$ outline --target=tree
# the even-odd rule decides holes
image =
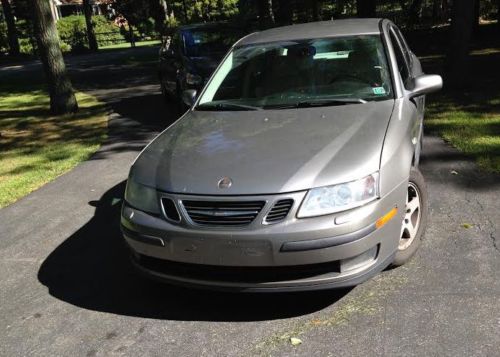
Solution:
[[[290,1],[286,0],[274,0],[277,4],[276,19],[277,23],[281,25],[288,25],[292,23],[293,17],[293,9],[290,3]]]
[[[500,0],[497,0],[498,9],[497,10],[497,25],[499,32],[500,30]]]
[[[310,0],[311,2],[311,7],[313,19],[314,21],[318,21],[319,19],[319,0]]]
[[[65,65],[60,46],[59,38],[57,30],[50,6],[49,0],[31,0],[33,10],[34,28],[35,34],[37,41],[39,55],[43,65],[47,80],[50,98],[50,109],[53,114],[59,114],[72,113],[78,111],[78,105],[76,100],[71,82],[67,74]]]
[[[409,27],[413,27],[418,21],[421,15],[423,0],[413,0],[409,7],[408,12],[408,23]]]
[[[265,28],[270,27],[275,23],[273,8],[273,4],[272,0],[258,0],[258,8],[259,20],[261,27]]]
[[[90,50],[94,52],[98,50],[98,46],[96,38],[92,21],[92,7],[90,3],[90,0],[83,0],[83,5],[86,24],[86,28],[87,36],[88,41]]]
[[[7,34],[9,46],[9,54],[15,56],[19,55],[20,51],[15,20],[11,5],[9,0],[1,0],[4,15],[7,25]]]
[[[474,1],[478,0],[454,0],[452,7],[452,17],[450,33],[450,45],[445,64],[447,83],[452,86],[459,87],[464,83],[464,73],[466,73],[470,39],[472,34],[474,19]]]
[[[376,16],[376,0],[356,0],[357,17],[365,18],[374,17]]]

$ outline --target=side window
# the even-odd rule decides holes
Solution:
[[[181,48],[180,40],[180,36],[178,32],[175,32],[172,36],[172,42],[171,47],[172,49],[176,54],[180,54]]]
[[[406,88],[411,76],[407,61],[401,45],[395,34],[393,30],[390,30],[390,36],[391,42],[393,46],[396,57],[397,64],[399,73],[400,73],[402,79]]]

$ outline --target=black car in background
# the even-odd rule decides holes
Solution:
[[[183,91],[187,89],[195,89],[199,92],[232,44],[245,35],[244,29],[231,24],[218,22],[183,26],[163,39],[159,57],[159,74],[162,92],[167,98],[172,97],[180,99]]]

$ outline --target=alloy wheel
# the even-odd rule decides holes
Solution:
[[[421,200],[420,193],[417,187],[413,182],[409,182],[408,186],[406,202],[405,213],[402,224],[401,231],[400,242],[399,240],[398,250],[404,250],[408,248],[412,243],[417,235],[420,224],[421,216]]]

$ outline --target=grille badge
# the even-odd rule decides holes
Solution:
[[[218,182],[218,188],[221,189],[226,189],[232,186],[232,180],[228,177],[222,177]]]

